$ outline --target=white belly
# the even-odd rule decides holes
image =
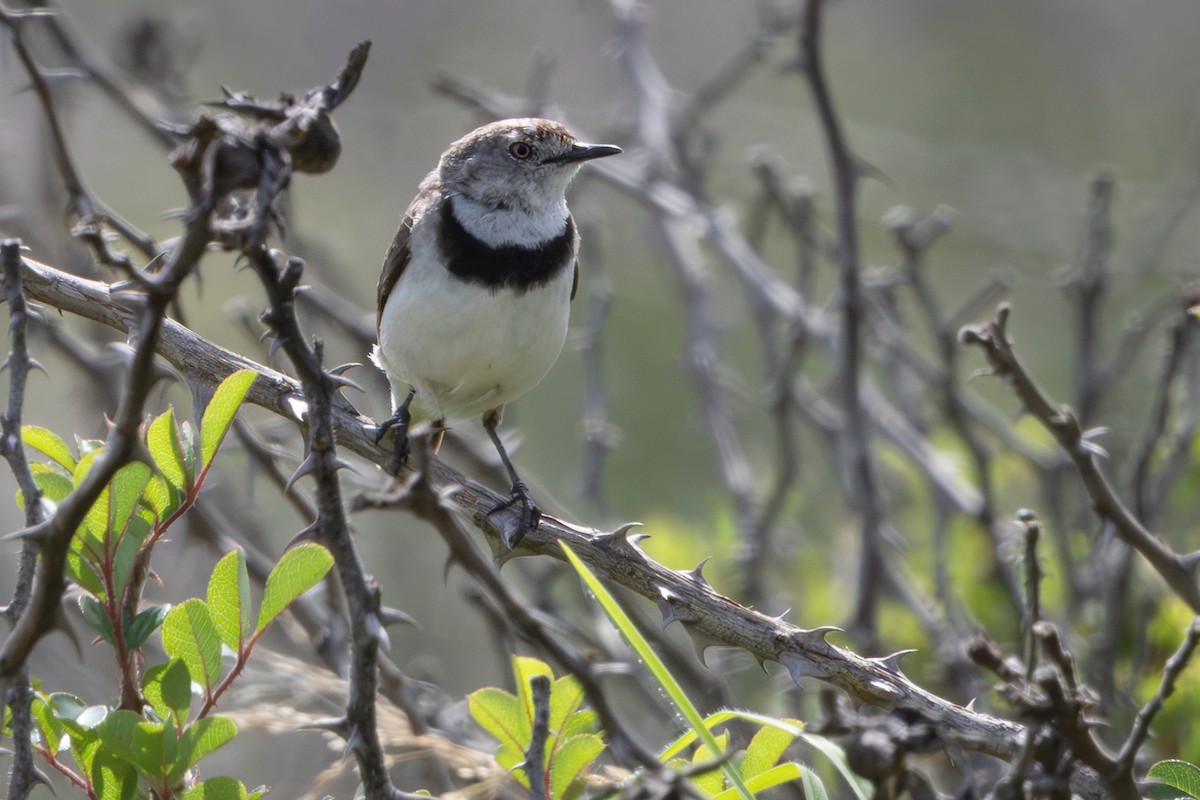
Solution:
[[[416,259],[410,262],[388,298],[381,319],[379,343],[371,357],[388,376],[393,395],[393,406],[406,395],[408,385],[417,388],[413,409],[413,418],[458,419],[478,416],[518,398],[542,380],[561,353],[567,333],[572,275],[570,267],[544,286],[519,294],[509,289],[495,291],[455,279],[439,265]]]

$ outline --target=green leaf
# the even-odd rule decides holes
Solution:
[[[257,375],[255,371],[247,369],[235,372],[223,380],[214,393],[204,413],[201,424],[201,441],[202,469],[207,467],[227,432],[238,409]]]
[[[47,699],[54,716],[60,720],[77,720],[89,707],[79,697],[65,692],[56,692],[49,695]]]
[[[137,751],[135,742],[137,725],[144,720],[139,713],[126,709],[118,709],[109,713],[94,729],[105,749],[132,763],[136,763]]]
[[[106,533],[108,529],[110,489],[106,486],[86,513],[81,527],[102,543],[107,539]],[[95,449],[81,456],[72,477],[74,486],[78,486],[89,472],[95,460],[103,450]],[[103,552],[102,544],[99,552]]]
[[[286,552],[267,578],[255,632],[259,633],[269,624],[294,600],[322,579],[333,564],[333,557],[325,547],[314,543],[305,543]]]
[[[597,733],[599,729],[598,716],[596,712],[590,709],[584,709],[573,714],[557,734],[563,738],[584,733]]]
[[[42,463],[30,463],[29,468],[36,484],[42,492],[45,498],[55,503],[59,503],[69,494],[73,487],[70,477],[57,468]],[[24,498],[22,493],[18,492],[17,496],[20,507],[24,509]]]
[[[253,631],[254,622],[250,597],[250,585],[245,556],[241,550],[237,549],[225,555],[215,566],[207,588],[207,603],[222,642],[239,655],[247,638]]]
[[[162,623],[170,609],[170,604],[148,606],[136,615],[124,631],[127,649],[132,650],[138,649]]]
[[[1183,794],[1175,794],[1176,797],[1189,796],[1193,798],[1200,798],[1200,768],[1186,761],[1172,759],[1161,761],[1153,765],[1148,772],[1148,776]]]
[[[221,663],[221,644],[220,637],[206,604],[198,598],[192,598],[169,610],[162,624],[162,637],[164,649],[170,657],[181,658],[186,664],[192,680],[202,685],[209,692],[219,679]]]
[[[535,712],[531,688],[531,680],[537,676],[543,676],[553,681],[553,673],[549,665],[536,658],[525,656],[513,656],[514,679],[518,697],[520,698],[523,711],[521,722],[520,742],[522,749],[528,745],[532,737],[532,724]]]
[[[76,764],[83,773],[90,774],[93,759],[100,748],[100,740],[94,728],[101,724],[109,710],[101,705],[81,708],[74,717],[58,715],[59,720],[69,735],[69,749]]]
[[[67,577],[96,597],[105,597],[105,589],[96,567],[89,558],[85,557],[81,551],[82,540],[79,536],[72,541],[71,548],[67,554],[64,572]]]
[[[1181,790],[1163,783],[1149,782],[1144,786],[1144,796],[1150,800],[1191,800],[1192,796]]]
[[[91,780],[93,793],[98,800],[132,800],[138,788],[136,771],[132,764],[107,750],[97,741],[90,744],[87,772]]]
[[[181,448],[183,454],[185,474],[185,485],[188,490],[194,485],[196,474],[196,441],[195,430],[190,421],[184,420],[180,426]]]
[[[553,733],[560,734],[574,713],[582,703],[585,695],[582,685],[575,676],[567,674],[556,680],[553,685],[550,696],[549,709],[549,730]]]
[[[113,625],[103,605],[93,596],[85,594],[79,597],[78,603],[83,616],[88,625],[106,642],[112,646],[116,647],[116,639]]]
[[[67,445],[58,435],[46,428],[30,425],[26,425],[21,428],[21,437],[24,444],[40,452],[65,469],[69,473],[74,473],[76,462]]]
[[[804,796],[807,800],[827,800],[828,795],[821,780],[811,769],[792,762],[788,762],[758,773],[746,781],[747,788],[756,793],[799,779],[803,782]],[[735,789],[729,789],[715,795],[711,800],[733,800],[737,795]]]
[[[51,754],[58,752],[65,736],[65,730],[62,724],[56,717],[48,699],[39,694],[35,696],[31,704],[31,715],[38,724],[43,741]]]
[[[130,519],[127,526],[116,545],[115,551],[112,555],[112,583],[115,592],[119,596],[123,594],[139,555],[142,545],[150,533],[150,523],[140,514]]]
[[[151,477],[151,470],[145,463],[133,461],[120,468],[116,473],[110,483],[109,529],[117,537],[123,536],[140,501],[144,490]]]
[[[143,681],[143,694],[159,717],[166,720],[172,713],[178,722],[186,722],[189,715],[192,696],[192,681],[185,661],[179,658],[173,658],[164,664],[155,665],[147,669]]]
[[[565,796],[569,788],[603,751],[606,747],[600,737],[592,734],[582,734],[557,742],[549,765],[551,782],[551,799],[556,800]]]
[[[157,523],[164,523],[178,508],[181,501],[180,490],[160,475],[153,475],[144,492],[144,500],[151,510]]]
[[[169,409],[154,419],[147,428],[147,447],[158,470],[170,485],[181,491],[186,489],[189,482],[185,468],[183,451],[178,430],[175,423],[173,409]]]
[[[243,784],[234,778],[225,776],[218,776],[201,782],[184,794],[182,800],[250,800],[262,795],[260,791],[252,795],[247,793]]]
[[[237,732],[236,724],[229,718],[215,715],[200,719],[187,728],[180,739],[178,755],[168,777],[169,782],[173,784],[180,780],[185,772],[201,760],[233,739]]]
[[[779,728],[763,726],[756,732],[746,749],[745,757],[741,766],[741,773],[749,785],[753,777],[773,767],[796,736]]]
[[[508,745],[502,745],[496,750],[495,759],[498,765],[522,784],[525,788],[529,789],[529,780],[523,766],[525,760],[524,751]]]
[[[522,753],[530,736],[528,722],[524,717],[524,710],[519,699],[514,695],[495,687],[484,687],[468,695],[468,707],[472,716],[478,724],[497,739],[501,744]]]
[[[711,797],[725,789],[726,782],[721,770],[728,764],[728,760],[722,768],[715,768],[691,777],[693,784],[705,795]],[[723,753],[728,744],[728,733],[723,733],[715,738],[716,748],[712,748],[702,741],[696,748],[692,757],[692,766],[711,761],[717,754]]]

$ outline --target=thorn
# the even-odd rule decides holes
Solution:
[[[704,576],[702,570],[711,557],[711,556],[703,559],[693,570],[680,573],[689,577],[698,584],[707,588],[712,589],[711,585]]]
[[[355,725],[349,728],[348,735],[345,736],[345,744],[343,750],[344,756],[354,752],[363,746],[364,742],[359,726]]]
[[[282,339],[276,336],[271,341],[268,347],[268,351],[267,358],[269,362],[272,359],[274,355],[283,345]]]
[[[829,633],[836,632],[844,632],[842,628],[835,626],[822,626],[812,629],[798,629],[792,633],[792,637],[797,640],[801,641],[810,646],[816,644],[823,645],[827,645],[826,637]]]
[[[390,649],[390,638],[383,623],[381,618],[377,612],[371,611],[366,614],[364,618],[364,626],[368,635],[379,643],[385,651]]]
[[[354,381],[344,377],[330,373],[328,378],[335,388],[335,390],[343,390],[349,388],[355,389],[361,393],[366,394],[366,390],[361,385]]]
[[[339,457],[334,459],[333,468],[336,472],[336,470],[346,469],[357,475],[361,475],[360,469],[354,464]]]
[[[793,610],[790,607],[778,615],[773,616],[769,615],[771,619],[781,622],[785,622],[786,616]]]
[[[13,532],[0,537],[0,541],[14,541],[19,540],[32,542],[40,550],[45,544],[49,538],[49,519],[32,527]]]
[[[400,610],[389,607],[381,607],[379,614],[381,624],[385,627],[397,624],[405,624],[419,627],[417,621],[410,615]]]
[[[260,344],[270,337],[274,335],[274,330],[270,328],[265,328],[258,338],[258,343]]]
[[[364,365],[359,362],[348,362],[328,369],[327,372],[333,375],[341,375],[347,371],[354,368],[362,367]]]
[[[316,466],[316,459],[314,454],[310,452],[288,479],[285,484],[283,491],[285,495],[289,494],[294,483],[314,471]]]
[[[314,521],[294,535],[286,544],[284,549],[285,551],[289,549],[303,541],[317,541],[318,537],[316,535],[319,525],[318,521]]]
[[[695,623],[681,620],[685,630],[692,642],[696,654],[699,661],[706,667],[708,666],[705,657],[705,652],[709,647],[718,646],[727,646],[725,642],[701,632],[695,627]]]
[[[636,543],[643,539],[648,537],[644,534],[632,533],[633,529],[641,526],[640,522],[631,522],[623,525],[611,532],[601,532],[594,537],[595,542],[609,542],[617,549],[629,553],[634,553],[638,555],[644,555]]]
[[[1181,566],[1186,570],[1194,574],[1199,563],[1200,565],[1200,551],[1195,551],[1188,554],[1178,556],[1178,560]]]
[[[346,740],[349,734],[349,723],[347,717],[343,716],[341,717],[324,719],[302,724],[296,727],[300,730],[310,730],[330,732]]]
[[[32,358],[27,358],[27,368],[37,370],[48,376],[49,374],[43,364],[36,359]]]
[[[596,535],[597,539],[612,538],[627,538],[630,531],[634,528],[643,526],[641,522],[627,522],[611,532],[602,532]]]
[[[833,673],[830,668],[819,664],[814,660],[794,651],[786,651],[780,654],[779,661],[788,671],[794,683],[802,689],[801,678],[806,677],[814,677],[822,679],[830,677]]]
[[[28,765],[31,772],[32,777],[34,781],[43,785],[57,798],[57,793],[52,783],[47,775],[37,765]]]
[[[917,651],[914,649],[904,649],[882,658],[873,658],[867,659],[870,661],[881,666],[890,673],[899,676],[903,676],[899,666],[901,658],[906,655]]]

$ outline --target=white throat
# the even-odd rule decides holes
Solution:
[[[537,247],[562,234],[565,228],[568,212],[565,197],[537,212],[532,212],[519,206],[503,207],[494,207],[482,204],[463,195],[455,195],[452,213],[467,232],[491,247],[514,245],[526,247]]]

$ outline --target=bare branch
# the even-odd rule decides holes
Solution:
[[[1112,523],[1117,534],[1140,553],[1160,575],[1177,595],[1195,611],[1200,612],[1200,589],[1197,585],[1192,563],[1176,553],[1163,541],[1152,533],[1131,513],[1102,472],[1097,459],[1097,447],[1092,443],[1069,407],[1056,405],[1033,380],[1015,354],[1007,333],[1009,306],[1002,303],[990,323],[964,328],[959,336],[964,343],[978,345],[984,349],[995,373],[1009,383],[1028,411],[1053,435],[1077,468],[1097,514],[1105,521]]]

